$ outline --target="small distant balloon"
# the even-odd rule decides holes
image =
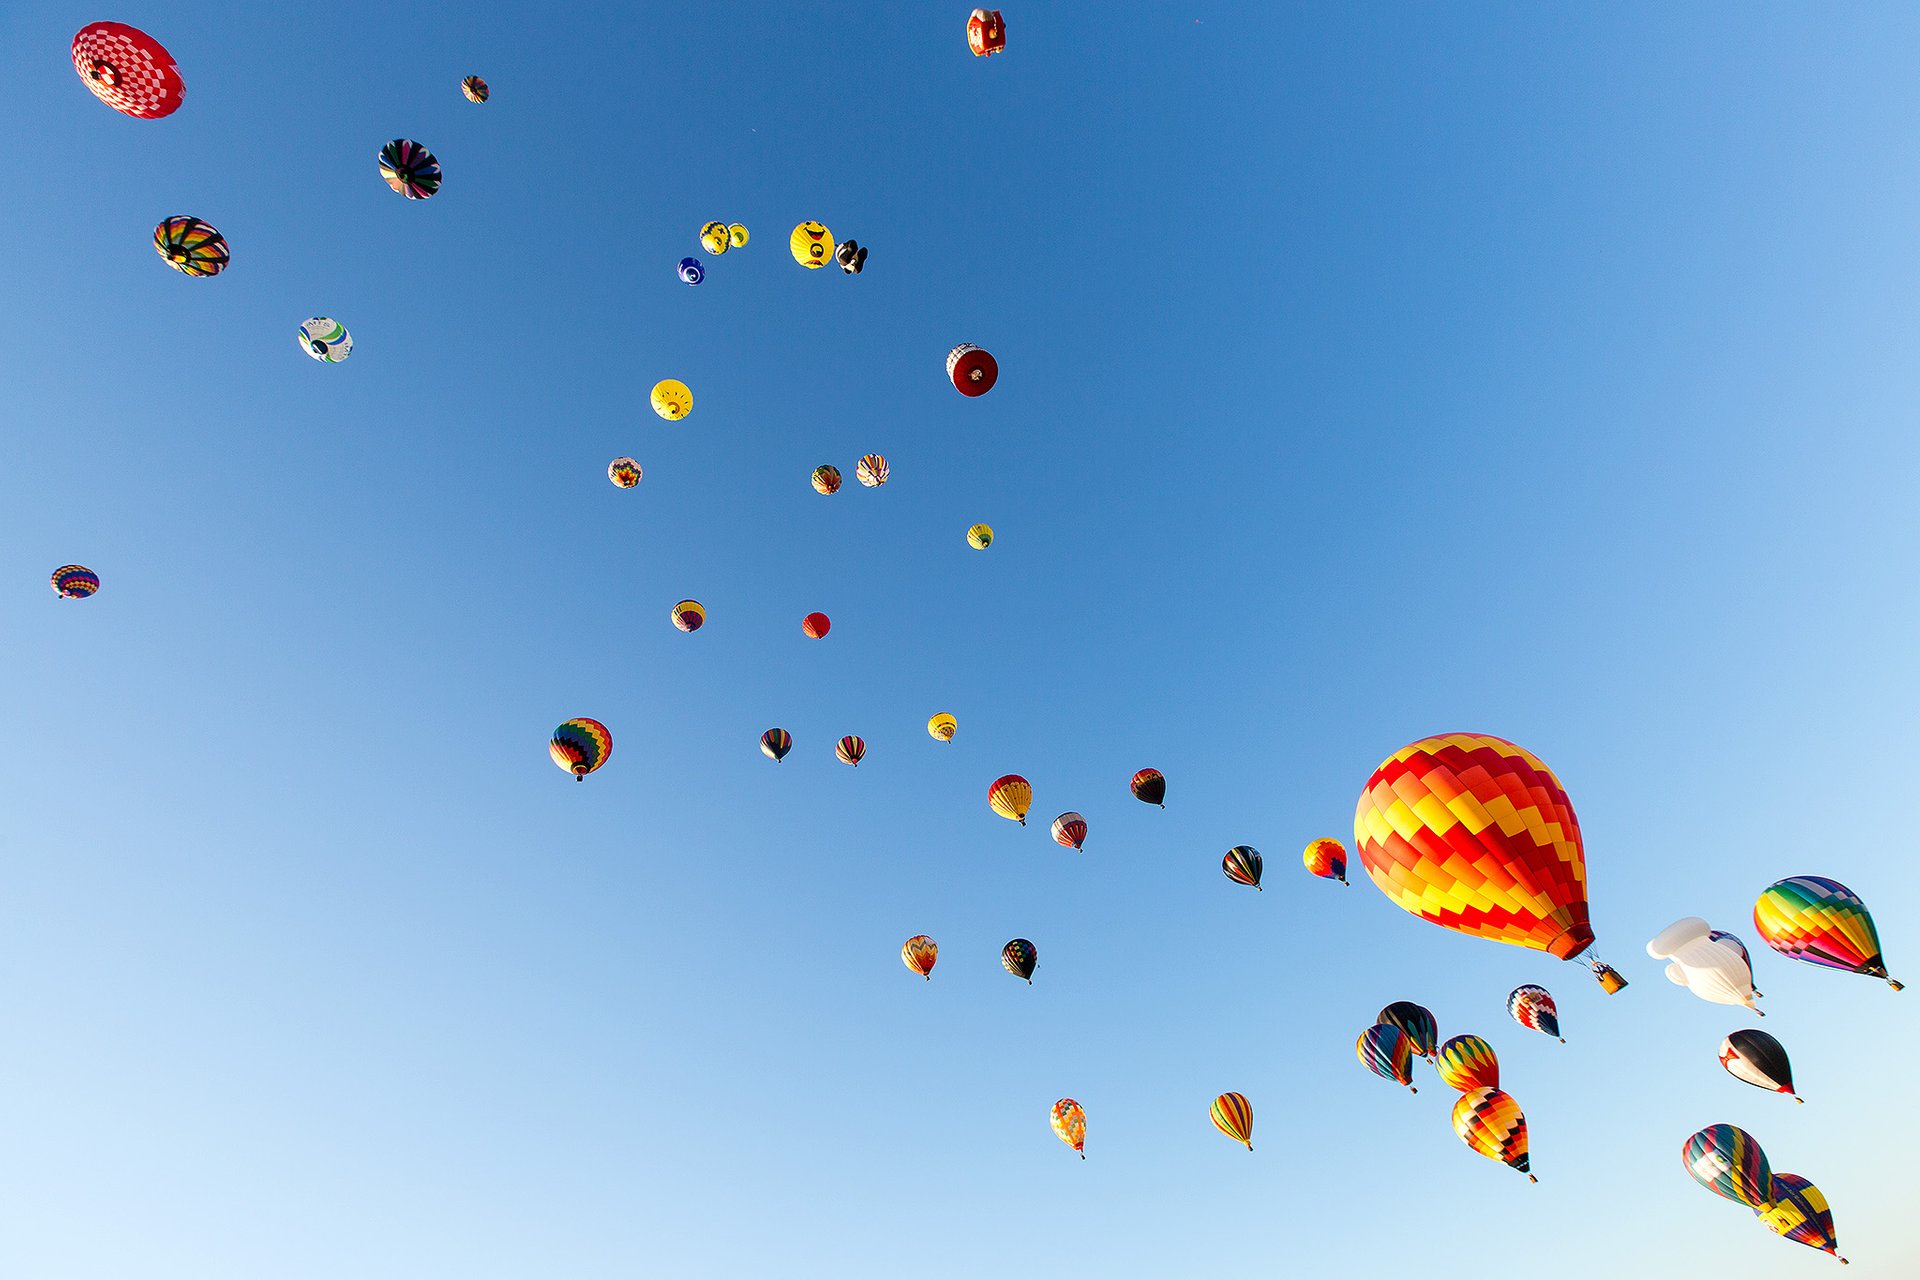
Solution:
[[[635,459],[623,456],[613,460],[608,464],[607,473],[610,480],[615,486],[624,489],[630,489],[638,485],[642,478],[642,469]]]
[[[1263,860],[1258,851],[1250,846],[1238,845],[1229,849],[1223,858],[1222,866],[1225,876],[1236,883],[1260,889]]]
[[[703,282],[705,271],[703,265],[696,259],[692,257],[684,257],[679,262],[677,268],[677,275],[682,281],[690,286],[696,286]]]
[[[949,713],[941,712],[932,716],[927,723],[927,730],[933,738],[944,743],[951,743],[957,731],[957,719]]]
[[[826,636],[831,628],[831,622],[827,614],[819,612],[813,612],[806,615],[803,619],[802,629],[805,636],[811,639],[820,639]]]
[[[982,550],[987,549],[992,543],[994,539],[994,532],[990,525],[979,523],[970,527],[967,534],[968,543],[972,548]]]
[[[953,348],[947,358],[947,371],[954,386],[965,396],[976,397],[983,395],[992,388],[997,380],[997,363],[991,354],[972,344],[962,344]]]
[[[565,721],[554,730],[550,742],[550,757],[557,766],[573,774],[577,781],[584,781],[585,776],[603,766],[611,753],[611,736],[605,725],[593,719],[581,717]]]
[[[1050,1112],[1050,1123],[1057,1136],[1085,1159],[1084,1150],[1086,1123],[1085,1111],[1078,1102],[1070,1098],[1063,1098],[1055,1103]]]
[[[1339,840],[1328,837],[1312,840],[1306,847],[1303,854],[1304,865],[1316,877],[1334,879],[1346,885],[1346,850]]]
[[[859,245],[857,241],[849,239],[840,243],[835,250],[834,259],[846,275],[857,275],[863,272],[865,263],[869,255],[868,249]]]
[[[830,464],[815,467],[811,477],[812,486],[817,493],[826,496],[836,493],[841,486],[842,476],[838,468]]]
[[[154,239],[155,250],[175,269],[191,277],[211,277],[223,272],[230,263],[230,251],[224,236],[210,224],[194,216],[176,215],[165,219],[155,228]]]
[[[1721,1065],[1734,1077],[1762,1089],[1793,1096],[1796,1102],[1803,1102],[1794,1089],[1788,1055],[1779,1041],[1766,1032],[1755,1029],[1735,1030],[1724,1039],[1718,1054]]]
[[[1054,840],[1061,845],[1077,851],[1081,850],[1088,831],[1087,822],[1081,814],[1071,811],[1060,814],[1053,822],[1051,830]]]
[[[461,85],[464,96],[471,102],[483,105],[490,97],[490,89],[486,80],[476,75],[470,75],[463,78]]]
[[[728,227],[721,222],[711,221],[702,226],[699,236],[700,244],[709,254],[717,256],[726,253],[731,243]]]
[[[704,625],[706,611],[700,602],[688,599],[680,601],[673,606],[672,619],[675,626],[684,632],[694,632]]]
[[[1226,1136],[1251,1150],[1252,1111],[1248,1099],[1242,1094],[1231,1092],[1218,1095],[1210,1107],[1210,1116],[1215,1127]]]
[[[840,738],[836,745],[836,755],[841,762],[857,767],[866,752],[866,745],[863,738],[850,735]]]
[[[1138,771],[1131,780],[1131,789],[1134,796],[1142,802],[1165,808],[1166,780],[1157,769],[1146,768]]]
[[[1418,1093],[1411,1082],[1412,1043],[1402,1030],[1391,1025],[1379,1024],[1363,1032],[1356,1041],[1356,1053],[1360,1061],[1374,1074],[1408,1087],[1411,1092]]]
[[[1005,26],[1000,11],[976,7],[970,15],[967,26],[969,48],[975,57],[989,56],[1005,50],[1006,38]]]
[[[664,419],[676,421],[686,418],[692,412],[693,400],[691,391],[684,383],[674,379],[664,379],[654,385],[650,395],[650,402],[655,412]]]
[[[66,565],[58,568],[51,574],[51,585],[59,597],[65,599],[86,599],[96,594],[100,586],[99,575],[82,565]]]
[[[1508,1012],[1522,1026],[1556,1038],[1564,1045],[1565,1041],[1560,1035],[1557,1019],[1557,1007],[1553,997],[1544,987],[1528,984],[1515,988],[1508,997]]]
[[[305,320],[297,331],[297,342],[316,361],[335,363],[345,362],[352,350],[352,339],[347,329],[336,321],[326,317],[316,317]]]
[[[394,139],[380,149],[378,158],[381,175],[392,190],[411,200],[425,200],[440,191],[443,177],[440,164],[430,151],[411,139]]]
[[[1037,961],[1037,950],[1032,942],[1026,939],[1017,938],[1010,941],[1003,947],[1002,958],[1003,967],[1011,974],[1026,981],[1031,985],[1032,977]]]
[[[741,223],[731,223],[727,228],[729,241],[732,247],[743,247],[749,242],[749,230]]]
[[[782,728],[770,728],[761,735],[760,748],[763,754],[777,763],[781,762],[791,749],[792,743],[791,735]]]
[[[991,784],[988,796],[989,804],[993,811],[1006,818],[1025,825],[1025,816],[1031,806],[1032,794],[1030,785],[1026,779],[1018,775],[1005,775]]]
[[[909,969],[930,981],[930,974],[937,961],[938,946],[930,936],[916,935],[903,944],[901,954],[903,962]]]
[[[877,487],[886,483],[889,476],[889,467],[886,459],[877,453],[861,456],[856,465],[856,477],[864,487]]]

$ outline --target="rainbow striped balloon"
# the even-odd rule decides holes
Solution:
[[[1478,1035],[1465,1034],[1451,1038],[1440,1047],[1436,1063],[1443,1081],[1458,1092],[1467,1093],[1486,1088],[1499,1088],[1499,1064],[1492,1046]]]
[[[1774,883],[1757,898],[1753,915],[1755,926],[1764,941],[1778,953],[1808,963],[1886,980],[1897,991],[1903,985],[1888,976],[1874,922],[1859,896],[1839,882],[1819,876],[1796,876]]]
[[[1213,1102],[1210,1111],[1212,1122],[1222,1133],[1251,1150],[1250,1138],[1253,1120],[1250,1103],[1244,1095],[1234,1092],[1220,1094]]]
[[[1757,1210],[1768,1204],[1772,1180],[1769,1164],[1764,1152],[1749,1133],[1733,1125],[1715,1124],[1694,1133],[1683,1145],[1683,1166],[1696,1182],[1718,1195]]]
[[[1411,1001],[1397,1001],[1382,1009],[1376,1019],[1377,1023],[1398,1027],[1407,1035],[1412,1052],[1432,1060],[1437,1048],[1437,1023],[1431,1011]]]
[[[1393,1025],[1381,1024],[1370,1028],[1359,1036],[1356,1042],[1356,1053],[1360,1061],[1375,1074],[1408,1087],[1412,1093],[1418,1091],[1411,1083],[1412,1043],[1403,1031]]]
[[[574,774],[577,781],[584,781],[585,776],[603,766],[611,753],[611,736],[605,725],[591,718],[574,718],[563,723],[554,730],[550,742],[550,756],[557,766]]]

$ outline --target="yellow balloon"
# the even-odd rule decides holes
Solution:
[[[690,415],[693,405],[692,393],[684,383],[670,378],[656,383],[651,392],[651,403],[654,410],[661,417],[671,421],[677,421]]]
[[[703,225],[700,234],[700,242],[707,252],[716,256],[725,253],[729,247],[729,229],[725,224],[715,221]]]
[[[790,239],[790,250],[797,263],[810,269],[823,267],[833,260],[836,245],[828,228],[816,221],[809,221],[796,225]]]
[[[951,742],[957,730],[957,719],[949,713],[937,713],[930,718],[927,724],[928,733],[937,740],[944,742]]]
[[[989,525],[983,523],[972,526],[968,531],[967,538],[970,546],[976,549],[985,549],[990,546],[994,538],[994,532]]]
[[[729,225],[727,229],[730,242],[733,247],[744,247],[750,238],[748,230],[743,224],[735,223]]]

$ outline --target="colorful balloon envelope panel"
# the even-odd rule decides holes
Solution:
[[[475,104],[485,104],[490,96],[490,89],[487,81],[476,75],[470,75],[463,78],[461,85],[462,91],[467,100]]]
[[[1451,1118],[1456,1133],[1471,1149],[1489,1158],[1498,1160],[1526,1175],[1531,1183],[1538,1179],[1531,1174],[1526,1120],[1521,1108],[1511,1096],[1496,1088],[1481,1088],[1462,1095],[1455,1103]]]
[[[838,491],[842,483],[842,474],[838,468],[829,463],[815,468],[811,476],[811,484],[815,491],[824,496],[830,496]]]
[[[1244,1094],[1229,1092],[1217,1096],[1210,1107],[1210,1118],[1217,1129],[1227,1137],[1251,1150],[1251,1134],[1253,1121],[1250,1103]]]
[[[761,752],[776,763],[780,763],[792,748],[792,739],[788,732],[780,728],[770,728],[761,735],[760,746]]]
[[[938,947],[934,940],[926,935],[917,935],[904,942],[901,951],[902,961],[909,969],[930,981],[930,974],[937,961]]]
[[[1757,1210],[1768,1202],[1772,1176],[1766,1154],[1749,1133],[1733,1125],[1715,1124],[1694,1133],[1683,1144],[1683,1165],[1692,1179],[1717,1195]]]
[[[983,523],[979,523],[970,527],[967,533],[967,540],[970,547],[977,550],[984,550],[991,546],[995,536],[992,527]]]
[[[607,472],[610,482],[620,489],[630,489],[636,487],[642,480],[643,470],[636,460],[630,457],[622,456],[611,461],[608,465]]]
[[[1883,979],[1897,991],[1903,986],[1889,976],[1874,922],[1862,899],[1846,886],[1828,878],[1810,875],[1793,877],[1776,882],[1760,895],[1754,907],[1754,924],[1763,941],[1778,953],[1811,964]]]
[[[1466,1093],[1481,1089],[1497,1089],[1499,1085],[1499,1066],[1497,1056],[1489,1042],[1476,1035],[1466,1034],[1453,1037],[1440,1046],[1435,1062],[1443,1081],[1457,1092]]]
[[[1378,1076],[1408,1087],[1411,1092],[1418,1093],[1411,1081],[1412,1043],[1405,1033],[1395,1026],[1380,1023],[1363,1032],[1356,1041],[1356,1054],[1364,1066]]]
[[[1164,809],[1167,786],[1165,777],[1157,769],[1143,768],[1132,777],[1130,787],[1134,797],[1144,803],[1155,805]]]
[[[807,221],[796,225],[790,237],[790,252],[796,262],[809,269],[817,269],[823,267],[833,259],[836,246],[830,231],[825,225],[816,221]]]
[[[997,362],[990,353],[975,345],[963,343],[951,349],[947,358],[946,367],[950,381],[962,394],[971,398],[985,395],[997,382]]]
[[[1795,1092],[1788,1055],[1779,1041],[1768,1033],[1754,1028],[1734,1031],[1724,1039],[1718,1054],[1719,1061],[1726,1071],[1738,1079],[1762,1089],[1793,1096],[1796,1102],[1805,1102]]]
[[[832,624],[828,615],[820,612],[811,612],[804,617],[802,623],[803,635],[811,639],[822,639],[829,633]]]
[[[1252,846],[1238,845],[1229,849],[1222,859],[1222,870],[1226,877],[1235,883],[1259,889],[1262,870],[1262,856]]]
[[[1343,884],[1347,884],[1346,872],[1347,860],[1345,847],[1336,838],[1325,837],[1312,840],[1303,851],[1303,862],[1307,870],[1316,877],[1337,880]]]
[[[601,768],[611,755],[611,736],[605,725],[594,719],[581,717],[567,720],[555,729],[550,740],[550,757],[558,767],[573,774],[578,781],[584,781],[586,775]]]
[[[1432,923],[1463,934],[1535,949],[1566,960],[1585,952],[1595,940],[1588,919],[1584,852],[1577,816],[1557,778],[1541,760],[1511,742],[1490,735],[1455,733],[1419,740],[1387,757],[1368,780],[1355,809],[1354,832],[1358,854],[1376,886],[1397,906]]]
[[[927,731],[932,738],[943,743],[951,743],[957,732],[957,719],[949,713],[935,713],[927,722]]]
[[[835,750],[837,758],[843,763],[857,767],[866,753],[867,748],[863,738],[850,735],[839,738]]]
[[[683,420],[690,415],[693,407],[693,399],[689,386],[675,379],[665,379],[656,383],[650,392],[650,403],[657,415],[669,421]]]
[[[1032,804],[1032,790],[1027,780],[1019,775],[1004,775],[989,786],[988,802],[991,809],[1001,816],[1025,826],[1025,816]]]
[[[154,237],[155,250],[175,269],[191,277],[201,278],[219,275],[230,263],[230,251],[224,236],[210,224],[199,218],[186,215],[177,215],[166,218],[156,226]]]
[[[977,8],[971,12],[967,26],[969,48],[974,56],[989,56],[1005,50],[1006,42],[1005,25],[1000,11]]]
[[[1050,1123],[1054,1133],[1084,1159],[1084,1150],[1086,1130],[1086,1116],[1081,1104],[1070,1098],[1062,1098],[1054,1104],[1050,1113]]]
[[[1564,1044],[1565,1040],[1561,1037],[1557,1020],[1557,1005],[1551,994],[1544,987],[1528,984],[1516,988],[1510,993],[1507,1004],[1509,1015],[1523,1027],[1554,1037]]]
[[[1376,1019],[1377,1024],[1397,1027],[1407,1036],[1412,1053],[1432,1060],[1438,1046],[1437,1023],[1431,1011],[1411,1001],[1396,1001],[1382,1009]]]
[[[184,100],[184,82],[173,57],[157,40],[136,28],[115,22],[96,22],[82,28],[73,38],[71,49],[73,64],[85,84],[97,98],[122,114],[141,119],[158,119],[172,114]]]
[[[82,565],[66,565],[58,568],[51,574],[51,586],[61,599],[86,599],[96,594],[100,586],[100,578],[95,572]]]
[[[861,456],[856,465],[856,477],[861,485],[872,488],[884,485],[888,480],[890,472],[888,463],[884,456],[875,454]]]
[[[419,143],[410,139],[393,139],[380,149],[378,159],[381,175],[392,190],[411,200],[425,200],[440,191],[443,176],[440,164],[431,152]]]
[[[1076,851],[1081,851],[1088,832],[1087,820],[1077,812],[1069,811],[1057,816],[1051,826],[1051,834],[1056,843]]]
[[[693,600],[683,600],[674,604],[671,615],[674,626],[684,632],[690,633],[698,630],[704,625],[706,614],[704,607],[700,602]]]
[[[1004,945],[1001,957],[1002,963],[1007,972],[1026,981],[1030,986],[1037,961],[1037,950],[1032,941],[1017,937]]]
[[[1806,1179],[1792,1173],[1776,1173],[1772,1177],[1768,1204],[1756,1210],[1756,1215],[1768,1229],[1787,1239],[1833,1255],[1843,1264],[1848,1261],[1837,1253],[1837,1235],[1828,1203],[1819,1189]]]
[[[325,317],[313,317],[304,321],[297,331],[297,343],[313,360],[329,363],[342,363],[349,357],[353,345],[351,335],[345,327],[335,320]]]

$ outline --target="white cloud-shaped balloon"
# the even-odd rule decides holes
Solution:
[[[1713,1003],[1745,1007],[1759,1013],[1750,967],[1738,947],[1710,937],[1711,929],[1705,920],[1691,916],[1671,924],[1646,945],[1649,957],[1669,960],[1665,973],[1670,981]]]

